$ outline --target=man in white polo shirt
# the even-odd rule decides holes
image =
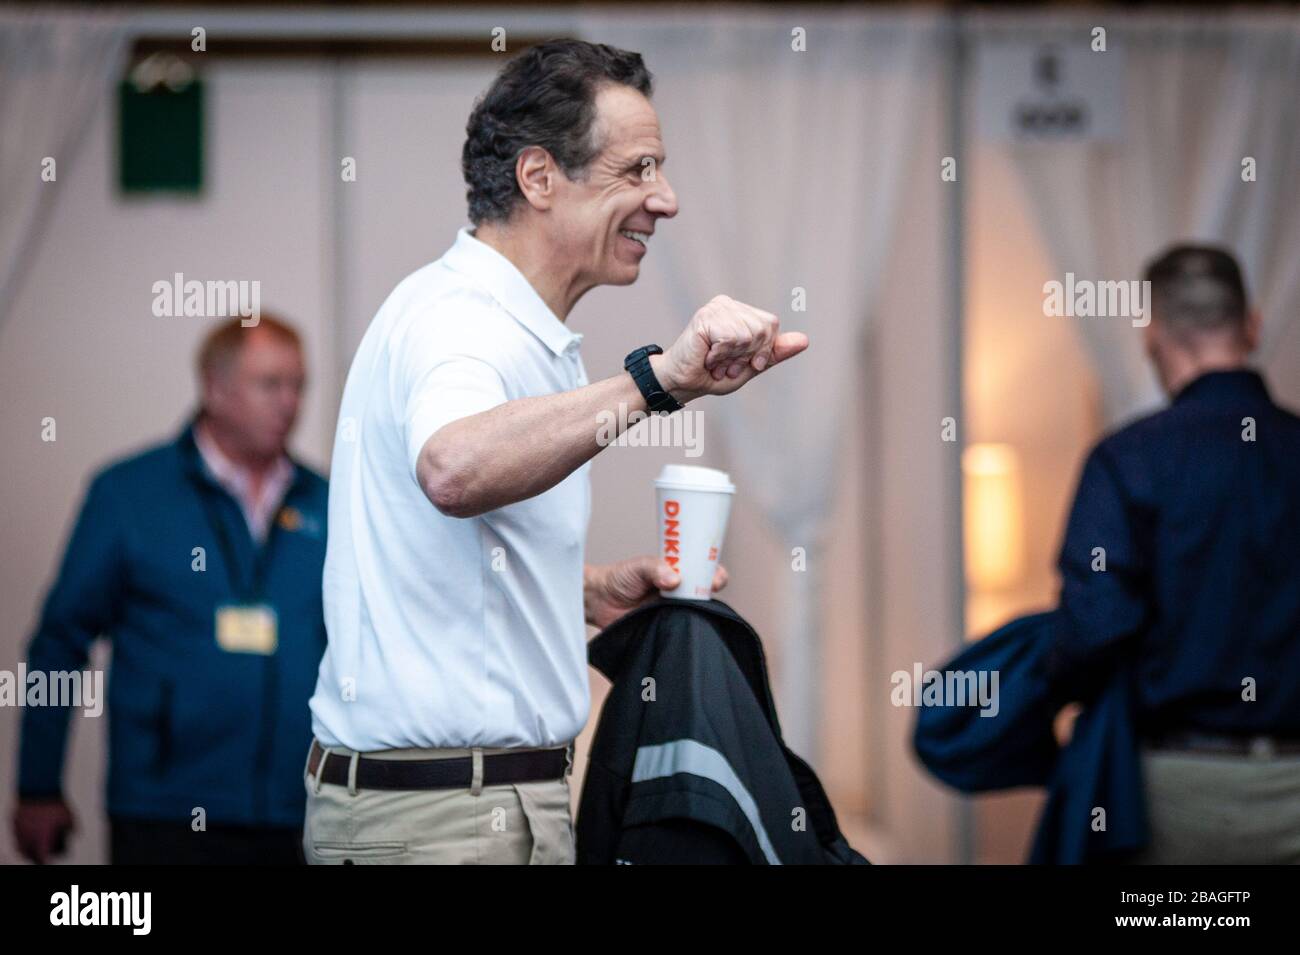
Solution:
[[[649,75],[638,54],[566,39],[535,46],[506,65],[470,116],[463,158],[471,222],[441,259],[405,278],[381,307],[357,351],[344,391],[331,471],[328,548],[323,583],[328,645],[311,705],[315,741],[308,756],[305,849],[310,862],[572,862],[573,849],[568,778],[573,742],[589,715],[584,624],[603,626],[677,581],[675,572],[650,555],[596,568],[582,559],[590,507],[589,460],[601,450],[603,412],[625,409],[669,413],[698,396],[728,393],[808,344],[801,333],[779,333],[776,316],[720,296],[700,309],[671,348],[641,347],[614,376],[590,385],[578,350],[583,337],[564,325],[575,302],[597,284],[630,285],[658,221],[676,215],[677,200],[662,170],[664,156]]]

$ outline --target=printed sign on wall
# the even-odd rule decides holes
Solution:
[[[1086,33],[1077,40],[1044,39],[1008,40],[992,37],[978,44],[976,54],[976,128],[982,137],[999,141],[1022,142],[1045,141],[1120,141],[1123,137],[1125,53],[1112,40],[1104,51],[1093,51]]]

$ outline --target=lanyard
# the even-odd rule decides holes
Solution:
[[[260,547],[249,533],[254,546],[253,574],[247,588],[238,568],[237,554],[226,525],[216,512],[214,498],[217,492],[198,475],[194,479],[198,491],[205,517],[216,538],[227,572],[232,592],[244,603],[256,603],[261,601],[265,590],[265,579],[268,568],[270,555],[278,527],[278,521],[272,521],[266,540]]]

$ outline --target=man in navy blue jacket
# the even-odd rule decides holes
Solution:
[[[327,490],[325,479],[288,458],[285,445],[298,413],[305,375],[300,341],[294,329],[266,315],[249,328],[234,320],[215,329],[200,351],[201,411],[174,440],[107,467],[93,479],[30,647],[27,672],[76,672],[86,666],[91,643],[101,635],[110,639],[108,804],[113,863],[238,863],[299,861],[303,811],[302,756],[311,738],[308,704],[325,642],[321,602],[321,575],[325,551]],[[41,863],[60,850],[74,823],[60,786],[71,707],[44,706],[24,708],[14,831],[24,856]]]
[[[1300,862],[1300,586],[1300,418],[1274,404],[1261,376],[1245,365],[1258,337],[1258,313],[1248,307],[1243,278],[1233,257],[1220,249],[1184,245],[1167,251],[1147,268],[1152,300],[1146,347],[1172,405],[1103,439],[1085,463],[1060,556],[1062,626],[1048,671],[1069,699],[1092,700],[1122,668],[1131,668],[1135,687],[1134,714],[1145,749],[1142,762],[1152,842],[1142,861],[1180,863]]]

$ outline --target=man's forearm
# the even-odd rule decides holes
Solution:
[[[458,517],[472,517],[539,494],[553,487],[596,454],[620,432],[630,413],[647,411],[645,401],[631,376],[623,373],[571,391],[510,401],[488,411],[449,423],[432,436],[421,451],[417,474],[425,494],[444,513]],[[613,428],[601,425],[612,414]]]

